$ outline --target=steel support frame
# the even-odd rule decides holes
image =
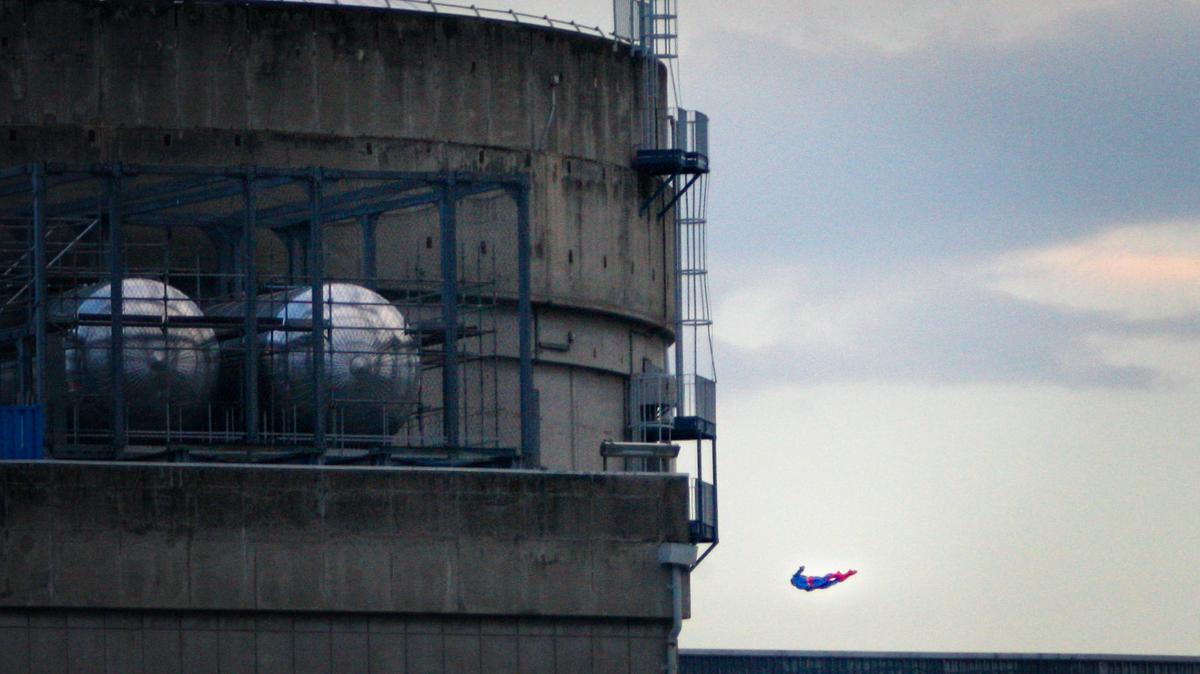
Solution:
[[[258,184],[256,175],[251,169],[242,177],[243,215],[241,249],[240,254],[243,261],[241,291],[246,307],[243,329],[244,350],[243,359],[243,409],[245,429],[245,442],[252,446],[259,442],[258,372],[259,362],[257,288],[257,274],[255,257]]]
[[[371,214],[357,217],[362,237],[362,270],[364,278],[364,283],[370,290],[377,290],[378,286],[377,277],[377,230],[378,214]]]
[[[47,226],[45,214],[46,188],[46,179],[44,166],[36,163],[31,169],[30,181],[32,193],[33,228],[32,235],[32,270],[34,285],[34,306],[33,319],[34,341],[34,399],[40,403],[48,400],[47,363],[48,333],[48,295],[46,261],[46,248]],[[49,418],[48,410],[44,409],[43,419]],[[43,431],[43,442],[49,435]]]
[[[682,375],[684,367],[682,347],[684,331],[683,318],[683,289],[681,267],[683,250],[682,229],[679,223],[675,223],[673,237],[676,257],[675,284],[675,296],[676,310],[674,320],[676,338],[674,355],[675,375],[678,379],[677,394],[675,402],[676,410],[683,410],[684,390]],[[640,212],[644,214],[672,185],[677,186],[672,198],[655,214],[658,220],[665,221],[679,202],[706,172],[691,174],[676,172],[665,178],[660,177],[656,190],[642,205]],[[713,537],[708,546],[692,565],[693,570],[714,550],[719,541],[717,470],[717,457],[716,440],[715,436],[711,438],[712,498]],[[696,458],[697,482],[703,483],[704,464],[703,457],[704,438],[696,439]],[[695,497],[697,515],[703,528],[702,487],[698,484]],[[688,175],[683,185],[679,187],[679,180]]]
[[[110,306],[110,352],[109,356],[111,387],[110,402],[111,443],[114,454],[120,455],[128,444],[125,424],[124,369],[123,285],[124,279],[124,244],[122,235],[121,196],[122,167],[115,163],[105,177],[108,250],[108,270]]]
[[[311,315],[313,340],[311,340],[313,391],[313,449],[316,454],[323,455],[326,449],[326,424],[328,417],[328,400],[327,382],[324,375],[325,369],[326,329],[324,277],[322,191],[323,176],[320,168],[312,169],[309,195],[310,207],[307,247],[308,258],[306,271],[311,283]]]
[[[458,341],[458,302],[457,231],[455,182],[452,176],[446,182],[441,191],[439,209],[441,290],[443,338],[442,388],[443,432],[444,442],[449,449],[454,450],[460,446],[460,410],[457,349]]]
[[[519,373],[522,463],[526,468],[541,468],[540,443],[540,403],[533,379],[533,318],[531,276],[531,237],[530,208],[531,186],[526,178],[510,193],[517,207],[518,265],[518,308],[520,372]]]
[[[444,381],[447,446],[455,449],[460,442],[457,357],[458,325],[457,231],[456,202],[466,197],[501,190],[509,194],[517,209],[520,414],[520,460],[525,467],[540,467],[538,403],[533,381],[533,316],[531,283],[530,180],[523,174],[483,174],[471,172],[421,172],[278,169],[254,166],[228,167],[158,166],[124,164],[74,165],[38,163],[0,170],[0,178],[30,176],[17,192],[31,191],[33,279],[34,392],[37,402],[48,403],[47,362],[48,307],[46,234],[48,218],[95,211],[93,198],[50,205],[46,188],[99,177],[103,188],[102,214],[106,222],[107,269],[112,311],[107,323],[112,333],[110,410],[113,454],[119,458],[128,442],[124,411],[123,369],[125,316],[122,311],[125,266],[122,224],[217,229],[233,234],[232,247],[241,263],[239,282],[248,307],[241,324],[245,337],[244,371],[245,439],[249,445],[260,441],[257,371],[259,316],[255,300],[258,280],[254,260],[257,228],[305,228],[304,261],[313,292],[313,333],[325,332],[322,230],[326,222],[356,218],[364,226],[365,268],[374,273],[375,222],[381,213],[439,203],[443,244],[442,291],[445,361]],[[321,461],[326,445],[328,393],[324,380],[324,339],[313,340],[314,375],[314,446],[310,458]],[[263,190],[308,181],[307,204],[258,209],[258,198]],[[166,210],[232,197],[242,197],[239,210],[222,215],[162,213]],[[383,185],[345,192],[326,199],[323,184],[344,179],[391,181]],[[124,189],[125,178],[146,175],[177,177],[149,187]]]
[[[707,548],[698,557],[691,566],[693,570],[719,545],[719,494],[717,470],[717,441],[714,436],[711,440],[711,452],[710,457],[712,469],[712,519],[713,537]],[[703,483],[703,463],[702,458],[703,440],[697,440],[697,479],[699,483]],[[703,523],[703,513],[698,506],[697,510],[701,523]],[[700,486],[697,486],[697,499],[702,499]]]

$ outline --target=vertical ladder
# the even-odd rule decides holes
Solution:
[[[678,55],[677,18],[676,0],[631,0],[634,4],[632,12],[637,18],[638,29],[636,47],[643,55],[643,94],[642,98],[643,130],[642,149],[662,149],[673,140],[663,126],[669,101],[663,99],[659,85],[659,66],[662,62],[676,59]]]

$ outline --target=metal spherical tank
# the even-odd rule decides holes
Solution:
[[[420,372],[420,359],[416,341],[408,333],[404,315],[383,296],[364,287],[343,283],[324,284],[324,378],[333,412],[327,430],[344,439],[356,436],[384,436],[396,433],[399,424],[414,412]],[[306,330],[293,330],[288,328],[311,323],[313,316],[312,288],[303,287],[260,298],[258,305],[281,323],[280,328],[263,333],[261,338],[262,370],[269,387],[265,392],[275,425],[283,430],[305,431],[310,430],[314,389],[313,332]]]
[[[203,317],[201,309],[180,290],[152,279],[132,278],[122,281],[122,314],[128,324],[121,331],[123,339],[121,375],[129,430],[156,432],[190,426],[204,417],[217,377],[217,346],[214,331],[206,327],[170,325],[171,319]],[[107,323],[112,315],[111,285],[107,283],[79,288],[58,299],[59,310],[68,312],[82,324],[75,325],[66,336],[64,352],[67,393],[79,431],[107,429],[111,424],[110,396],[113,389],[112,351],[113,331]]]

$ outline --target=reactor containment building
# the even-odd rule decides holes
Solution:
[[[613,30],[447,3],[170,2],[140,0],[0,0],[0,319],[0,561],[0,671],[673,672],[680,621],[687,615],[689,571],[717,543],[715,394],[704,248],[708,163],[707,118],[672,101],[668,63],[676,57],[675,0],[616,0]]]

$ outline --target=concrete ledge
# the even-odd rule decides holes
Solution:
[[[410,613],[483,615],[671,617],[666,571],[658,561],[659,544],[687,542],[687,483],[683,476],[573,474],[501,471],[31,462],[0,464],[0,606]]]

